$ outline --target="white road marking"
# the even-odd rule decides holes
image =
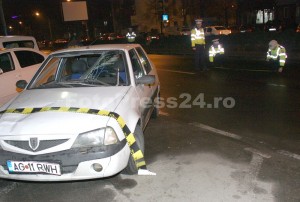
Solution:
[[[9,193],[11,191],[17,187],[17,183],[16,182],[12,182],[12,183],[0,190],[0,195]]]
[[[278,84],[270,83],[266,84],[270,86],[281,87],[286,87],[286,85]]]
[[[235,139],[239,140],[243,138],[242,137],[238,135],[228,132],[224,131],[211,127],[210,126],[199,123],[193,122],[195,123],[190,123],[190,125],[192,125],[196,127],[201,128],[205,130],[207,130],[218,134],[221,135]]]
[[[263,152],[257,150],[253,148],[246,148],[243,150],[249,151],[249,152],[257,154],[261,156],[262,157],[267,158],[271,158],[271,155],[265,153],[261,153]]]
[[[289,157],[292,158],[299,160],[300,160],[300,155],[298,154],[292,153],[284,150],[280,150],[276,152],[278,152],[278,153]]]
[[[240,191],[244,194],[247,193],[251,195],[251,197],[255,202],[255,193],[253,192],[255,187],[257,183],[257,177],[260,171],[263,161],[263,157],[260,155],[256,153],[253,153],[252,158],[250,163],[249,168],[246,172],[246,175],[245,175],[241,185],[240,187]]]
[[[196,74],[192,72],[180,71],[174,70],[164,69],[156,69],[159,71],[163,71],[176,73],[187,74],[193,75]]]
[[[247,193],[251,195],[251,201],[256,201],[256,195],[254,192],[254,188],[256,187],[257,183],[257,177],[260,171],[264,158],[271,158],[271,155],[264,153],[256,149],[252,148],[245,148],[243,149],[252,153],[252,158],[250,163],[249,168],[246,172],[246,174],[244,177],[242,182],[241,183],[240,190],[243,194]]]

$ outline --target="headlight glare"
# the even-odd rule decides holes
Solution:
[[[111,127],[107,127],[105,132],[105,136],[104,145],[108,145],[115,144],[119,141],[117,136],[115,132]]]
[[[72,148],[85,147],[89,147],[107,145],[114,144],[118,142],[118,139],[116,134],[114,130],[110,127],[106,127],[106,128],[97,129],[92,131],[90,131],[83,133],[79,134],[72,147]]]
[[[87,147],[103,145],[103,144],[105,129],[98,129],[96,130],[95,130],[84,133],[79,134],[72,147],[74,148],[81,147]]]

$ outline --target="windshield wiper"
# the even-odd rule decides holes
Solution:
[[[54,82],[50,82],[52,83],[48,83],[42,84],[36,87],[33,88],[35,89],[39,89],[48,88],[52,88],[67,87],[69,88],[72,87],[70,88],[74,87],[70,84],[60,83]]]
[[[81,80],[85,83],[92,84],[99,84],[107,86],[109,86],[111,85],[102,81],[88,78]]]

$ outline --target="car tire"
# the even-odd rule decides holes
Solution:
[[[158,105],[159,107],[160,98],[159,93],[154,101],[154,106],[151,116],[151,118],[155,119],[158,118],[159,114],[159,109]]]
[[[137,125],[134,132],[134,136],[136,140],[138,146],[143,153],[144,156],[145,147],[144,146],[144,138],[143,131],[139,125]],[[134,160],[131,154],[130,155],[127,166],[125,168],[122,172],[123,174],[132,175],[136,174],[138,173],[138,169],[135,164]]]

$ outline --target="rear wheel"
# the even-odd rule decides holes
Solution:
[[[137,125],[134,132],[134,136],[136,140],[136,142],[138,146],[143,153],[144,155],[144,138],[143,131],[139,125]],[[124,169],[122,173],[124,174],[131,175],[136,174],[138,173],[138,169],[135,164],[134,160],[131,154],[130,155],[129,160],[127,165],[125,169]]]

